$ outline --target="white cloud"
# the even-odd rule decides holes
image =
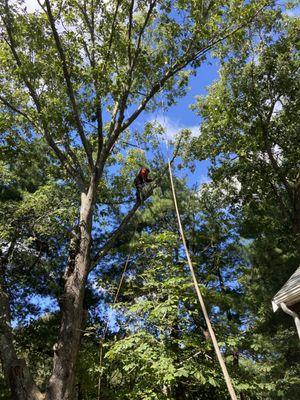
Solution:
[[[274,108],[274,112],[276,112],[276,113],[282,110],[283,106],[282,107],[282,102],[278,100],[275,104]]]
[[[271,149],[273,156],[279,165],[282,165],[283,159],[283,151],[281,147],[277,144],[274,144]],[[271,164],[270,158],[266,151],[261,151],[257,153],[258,159],[263,161],[267,164]]]
[[[28,12],[32,13],[32,12],[36,11],[40,11],[41,9],[41,8],[37,0],[25,0],[25,4]]]
[[[221,188],[220,192],[225,196],[230,196],[234,194],[239,194],[242,188],[242,185],[238,178],[236,176],[232,176],[229,180],[229,178],[225,178],[224,181],[224,186],[222,187]]]
[[[94,281],[92,284],[92,286],[93,290],[99,294],[100,295],[105,295],[107,293],[107,289],[103,288],[105,287],[99,286],[99,284],[98,283]]]
[[[231,180],[232,186],[238,194],[240,192],[242,187],[241,183],[237,177],[235,176],[233,176]]]
[[[198,126],[187,126],[181,123],[180,121],[172,119],[166,116],[161,116],[161,115],[153,119],[150,120],[151,123],[157,123],[162,126],[165,131],[166,137],[166,139],[174,139],[175,136],[183,129],[189,129],[191,132],[193,137],[198,137],[200,134],[200,127]]]

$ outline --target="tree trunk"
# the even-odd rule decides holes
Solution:
[[[293,228],[296,239],[297,249],[298,247],[298,252],[300,255],[300,200],[295,204],[293,216]]]
[[[186,400],[185,391],[185,389],[182,383],[179,381],[176,386],[174,392],[174,400]]]
[[[86,281],[90,267],[90,255],[93,205],[96,183],[92,182],[87,193],[82,193],[81,198],[80,221],[78,244],[78,249],[77,254],[73,253],[74,259],[69,259],[68,266],[65,276],[65,281],[64,292],[60,299],[61,319],[61,325],[58,340],[54,347],[53,372],[48,384],[46,395],[46,400],[73,400],[75,393],[75,370],[80,344],[82,323],[83,307],[83,301]]]
[[[297,193],[295,190],[294,208],[293,213],[293,227],[295,235],[300,235],[300,193]]]
[[[296,177],[293,187],[293,198],[294,202],[293,207],[293,229],[296,241],[296,244],[299,257],[300,255],[300,172],[299,172]]]
[[[38,389],[33,380],[24,359],[18,359],[14,346],[12,331],[10,323],[11,318],[10,313],[9,296],[5,289],[5,272],[6,264],[8,261],[8,255],[1,257],[0,264],[1,275],[0,280],[0,356],[4,374],[6,380],[11,389],[12,400],[42,400],[44,397]]]

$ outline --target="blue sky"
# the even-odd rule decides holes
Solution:
[[[191,126],[200,125],[200,117],[196,116],[195,112],[189,109],[189,106],[195,102],[195,97],[198,95],[204,94],[207,92],[206,88],[215,80],[218,78],[218,68],[219,68],[217,60],[209,58],[207,63],[206,61],[197,71],[197,76],[192,76],[189,84],[190,90],[186,96],[178,101],[178,104],[170,109],[167,114],[167,115],[174,123],[178,122],[178,124],[188,127]]]
[[[141,126],[144,122],[156,120],[165,128],[167,140],[173,137],[184,128],[189,128],[194,135],[198,136],[200,132],[201,117],[197,115],[190,107],[196,100],[196,96],[205,95],[209,86],[216,80],[218,79],[219,64],[218,60],[210,57],[197,69],[197,75],[190,78],[189,88],[190,88],[186,96],[178,99],[177,104],[171,107],[165,112],[158,110],[154,114],[145,113],[141,115],[137,122],[137,125]],[[185,168],[180,171],[179,175],[181,178],[186,177],[188,186],[199,186],[203,183],[209,181],[208,174],[208,169],[210,164],[207,160],[200,162],[195,162],[195,172],[191,173],[189,169]],[[167,159],[167,149],[165,145],[161,146],[165,150]],[[163,93],[161,96],[163,100]],[[178,170],[176,173],[178,177]]]
[[[189,85],[190,89],[186,96],[179,99],[176,105],[172,107],[162,115],[158,110],[156,117],[165,127],[167,132],[167,137],[170,137],[183,128],[190,128],[193,134],[199,135],[200,131],[201,118],[194,111],[190,109],[190,105],[194,104],[196,96],[206,94],[208,88],[218,77],[219,65],[217,59],[208,58],[208,60],[199,67],[197,71],[197,75],[191,77]],[[187,182],[189,186],[196,185],[198,186],[209,180],[207,175],[208,173],[209,161],[203,161],[201,162],[195,162],[195,172],[192,174],[188,169],[183,169],[180,175],[187,178]],[[149,115],[144,114],[144,120],[149,119]]]

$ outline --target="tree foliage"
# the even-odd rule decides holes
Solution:
[[[300,205],[299,174],[299,63],[297,35],[299,19],[282,16],[279,6],[263,1],[157,1],[45,0],[39,12],[27,13],[23,1],[0,2],[1,27],[0,138],[0,216],[1,271],[0,284],[0,351],[3,370],[0,398],[9,398],[9,386],[14,399],[54,400],[95,399],[100,395],[104,399],[152,399],[163,400],[224,399],[228,396],[203,317],[196,302],[178,233],[161,144],[165,130],[156,121],[137,122],[142,113],[170,107],[187,93],[190,75],[195,73],[212,50],[221,61],[220,79],[210,87],[207,96],[198,99],[193,108],[202,116],[201,137],[193,140],[185,129],[171,145],[175,157],[181,157],[187,165],[196,160],[209,159],[211,181],[198,188],[189,188],[184,179],[176,179],[176,188],[189,248],[219,343],[235,387],[241,399],[296,399],[299,391],[297,342],[290,319],[272,313],[269,301],[299,264]],[[154,177],[144,205],[134,198],[132,181],[141,165],[149,166]],[[125,264],[127,268],[118,299],[114,301]]]

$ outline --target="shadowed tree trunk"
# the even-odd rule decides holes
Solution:
[[[24,359],[18,359],[14,346],[11,325],[11,319],[9,301],[9,295],[6,289],[5,278],[5,271],[11,254],[15,245],[15,241],[13,241],[6,252],[0,256],[0,336],[0,356],[5,378],[11,388],[12,400],[42,400],[44,397],[38,389],[33,380]]]
[[[294,199],[293,216],[293,226],[296,237],[299,255],[300,253],[300,172],[299,172],[296,177],[295,181],[293,185],[293,195]]]
[[[87,193],[81,193],[80,226],[80,234],[77,254],[73,254],[74,259],[69,259],[69,264],[65,276],[65,282],[64,291],[60,299],[60,307],[62,315],[60,331],[57,343],[54,346],[54,351],[53,372],[48,384],[46,400],[70,400],[74,398],[75,382],[75,365],[79,351],[81,334],[83,310],[83,301],[86,281],[90,267],[90,255],[93,205],[95,196],[96,182],[93,180]]]

